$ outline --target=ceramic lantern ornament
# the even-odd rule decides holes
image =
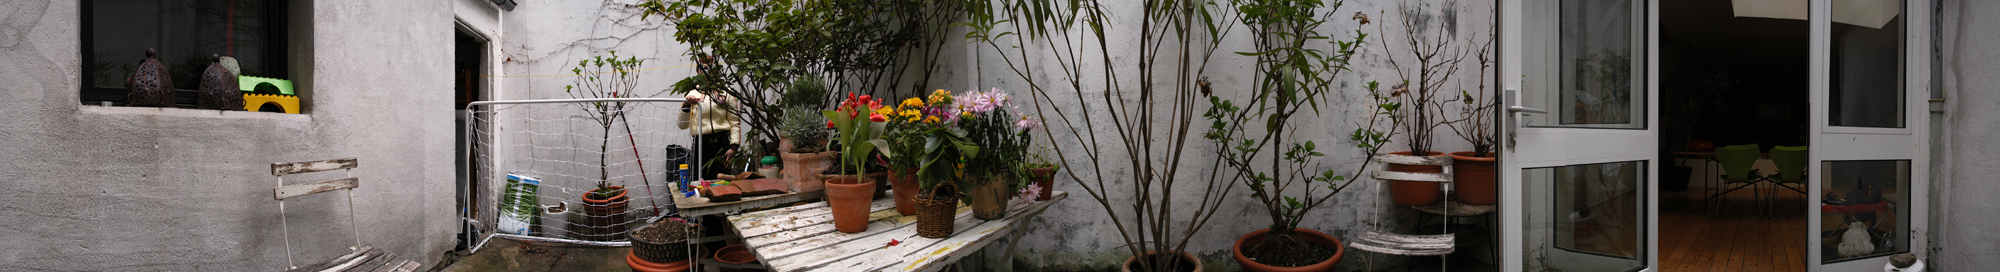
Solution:
[[[166,66],[159,62],[156,58],[157,53],[154,49],[148,48],[145,53],[147,58],[143,60],[133,75],[127,81],[128,93],[126,102],[133,106],[151,106],[170,107],[174,105],[173,84]]]
[[[197,103],[199,108],[204,109],[229,110],[242,110],[245,103],[239,87],[237,75],[223,65],[221,56],[212,54],[212,64],[207,67],[203,73],[199,90]]]

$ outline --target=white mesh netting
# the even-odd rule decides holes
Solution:
[[[469,132],[472,147],[471,162],[478,198],[471,208],[477,211],[471,215],[495,233],[539,237],[561,241],[588,241],[621,242],[627,240],[626,231],[642,224],[649,218],[670,212],[673,205],[669,188],[679,180],[678,165],[685,152],[668,152],[668,146],[684,146],[691,142],[687,131],[676,127],[680,102],[629,102],[601,113],[589,102],[481,105],[473,108]],[[622,196],[597,193],[601,184],[606,188],[623,188]]]

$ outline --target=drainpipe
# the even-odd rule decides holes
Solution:
[[[1947,241],[1939,236],[1946,207],[1940,194],[1950,188],[1944,184],[1951,181],[1943,180],[1944,148],[1943,135],[1945,104],[1943,93],[1943,75],[1944,70],[1942,52],[1943,2],[1947,0],[1931,1],[1929,61],[1930,80],[1929,89],[1930,98],[1928,102],[1929,111],[1928,146],[1929,166],[1927,183],[1931,193],[1928,202],[1930,208],[1927,214],[1929,223],[1924,236],[1929,240],[1925,256],[1934,259],[1942,249],[1941,242]],[[1932,261],[1934,271],[1944,268],[1934,266],[1939,262]]]

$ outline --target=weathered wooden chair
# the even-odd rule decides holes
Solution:
[[[278,187],[274,188],[274,199],[278,201],[281,218],[281,228],[285,235],[285,241],[288,271],[395,271],[404,272],[417,270],[422,264],[412,261],[398,259],[393,253],[360,244],[357,225],[354,219],[352,189],[360,187],[358,179],[352,176],[351,169],[358,166],[358,161],[355,157],[329,160],[279,163],[272,163],[272,174],[277,177]],[[352,252],[328,261],[302,267],[297,265],[293,259],[289,241],[288,223],[285,217],[284,199],[333,191],[347,189],[350,222],[356,245],[349,247]],[[290,185],[285,185],[284,175],[317,172],[331,170],[346,170],[347,178]]]
[[[1446,223],[1445,234],[1429,235],[1400,234],[1368,229],[1348,245],[1355,249],[1385,254],[1408,256],[1444,256],[1454,252],[1456,243],[1455,234],[1450,232],[1449,224]],[[1379,194],[1381,183],[1396,180],[1449,183],[1453,181],[1452,176],[1441,173],[1415,173],[1378,170],[1371,173],[1378,181],[1374,188]],[[1446,156],[1434,157],[1426,157],[1385,154],[1379,154],[1377,160],[1381,162],[1414,165],[1448,165],[1452,163],[1451,157]],[[1377,225],[1377,229],[1381,228],[1379,217],[1379,209],[1371,209]],[[1445,209],[1450,210],[1450,200],[1440,200],[1446,202]],[[1446,222],[1449,222],[1450,214],[1446,213]]]

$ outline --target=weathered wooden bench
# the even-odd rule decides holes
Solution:
[[[359,187],[359,180],[351,175],[352,169],[358,166],[358,158],[343,158],[330,160],[278,163],[272,163],[272,175],[277,177],[278,187],[274,187],[274,199],[278,201],[281,218],[281,228],[284,232],[288,266],[287,271],[396,271],[401,272],[414,271],[422,265],[416,262],[397,258],[394,253],[361,244],[353,209],[352,189]],[[289,230],[285,212],[284,199],[333,191],[348,190],[348,198],[350,225],[356,244],[348,248],[353,252],[327,261],[302,267],[297,265],[293,259],[289,241]],[[284,175],[318,172],[332,170],[346,170],[347,178],[290,185],[285,185]]]

